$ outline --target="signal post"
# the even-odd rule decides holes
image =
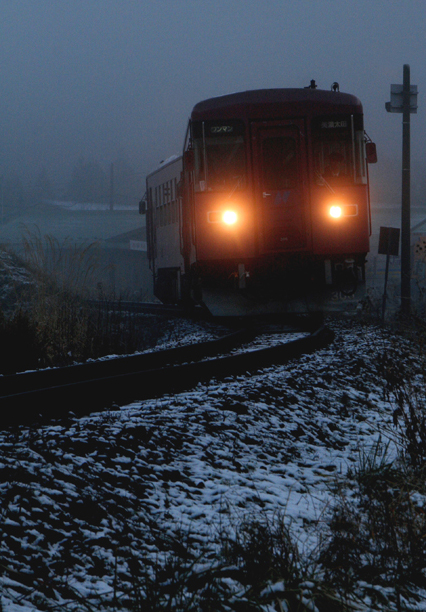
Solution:
[[[411,224],[410,183],[410,113],[417,113],[417,85],[410,85],[410,66],[406,63],[403,67],[403,85],[397,85],[395,84],[391,85],[391,101],[386,103],[386,111],[394,113],[403,113],[402,154],[402,188],[401,211],[401,310],[404,315],[409,315],[411,307],[411,267],[410,263],[411,255],[411,235],[410,228]]]

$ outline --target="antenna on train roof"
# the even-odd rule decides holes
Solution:
[[[315,80],[311,80],[309,86],[305,87],[307,89],[316,89],[317,87]]]
[[[339,92],[340,91],[340,87],[338,82],[333,82],[332,87],[331,85],[331,90],[335,92]]]

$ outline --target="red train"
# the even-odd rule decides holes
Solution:
[[[370,215],[367,161],[375,162],[375,145],[365,135],[361,102],[354,96],[340,92],[336,82],[330,91],[317,89],[313,80],[309,88],[254,90],[222,96],[200,102],[192,109],[182,154],[165,161],[146,178],[146,201],[142,202],[141,212],[146,212],[148,256],[154,280],[154,293],[164,303],[204,304],[213,314],[251,313],[281,310],[319,310],[331,299],[357,295],[364,280],[366,255],[369,249]]]

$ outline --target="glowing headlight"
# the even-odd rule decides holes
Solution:
[[[238,218],[236,213],[234,211],[228,210],[223,213],[222,218],[223,222],[228,225],[232,225],[236,223]]]
[[[337,205],[334,205],[330,207],[329,212],[330,216],[337,219],[338,217],[339,219],[342,215],[342,207]]]

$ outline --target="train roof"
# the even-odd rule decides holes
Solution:
[[[146,180],[150,179],[152,176],[156,175],[160,172],[166,171],[167,173],[167,168],[171,167],[178,163],[180,164],[180,169],[174,171],[180,173],[182,166],[182,155],[175,154],[162,161],[146,176]],[[169,179],[164,179],[167,180]]]
[[[191,120],[230,118],[265,119],[269,117],[282,117],[283,114],[297,116],[301,116],[309,114],[328,114],[333,112],[362,113],[362,104],[356,96],[341,92],[307,88],[284,88],[280,89],[267,89],[251,90],[229,94],[204,100],[195,105],[191,114]]]

